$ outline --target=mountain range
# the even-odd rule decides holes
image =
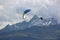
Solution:
[[[54,18],[49,18],[41,20],[40,18],[35,15],[36,16],[32,16],[34,17],[28,22],[24,21],[22,23],[18,23],[11,25],[8,24],[4,29],[0,30],[0,39],[2,40],[6,39],[4,40],[14,40],[12,39],[18,40],[16,39],[21,40],[59,40],[60,38],[60,24],[58,24],[56,19]]]

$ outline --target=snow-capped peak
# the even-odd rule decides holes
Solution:
[[[35,15],[36,16],[32,16],[34,17],[30,20],[31,25],[36,26],[34,25],[40,26],[44,26],[55,25],[57,24],[57,20],[54,18],[49,18],[41,20],[40,18]]]

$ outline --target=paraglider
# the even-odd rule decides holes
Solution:
[[[26,9],[23,14],[23,19],[25,19],[25,14],[29,13],[31,10],[32,9]],[[43,20],[43,17],[40,17],[41,20]]]
[[[24,11],[23,16],[23,20],[25,18],[25,14],[26,14],[32,10],[30,9],[28,9]]]
[[[43,17],[40,17],[41,20],[43,20]]]

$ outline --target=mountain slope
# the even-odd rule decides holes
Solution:
[[[36,21],[40,20],[36,15],[28,22],[24,21],[21,23],[17,23],[12,25],[8,25],[3,29],[1,30],[3,31],[0,31],[0,33],[3,32],[5,32],[16,31],[21,30],[32,27],[32,25],[33,27],[35,23],[36,25]]]
[[[42,39],[56,39],[54,40],[60,39],[60,25],[52,25],[47,27],[43,26],[44,27],[37,26],[33,26],[33,27],[22,30],[16,31],[7,32],[0,35],[0,39],[3,38],[10,38],[13,37],[11,38],[16,37],[21,37],[19,38],[23,37],[30,38],[28,37],[39,39],[39,40]]]
[[[54,39],[54,40],[57,40],[60,39],[60,24],[57,24],[57,20],[55,20],[54,18],[44,19],[44,20],[40,20],[40,18],[37,17],[36,15],[29,22],[23,21],[22,23],[17,23],[12,25],[8,25],[4,29],[0,30],[0,38],[2,40],[3,38],[7,40],[7,39],[10,40],[10,39],[13,40],[13,39],[18,38],[19,40],[21,40],[21,39],[19,39],[20,38],[22,37],[23,40],[25,40],[23,38],[30,38],[28,40],[31,39],[31,40],[35,40],[36,39],[36,40],[42,40],[42,39],[45,40],[45,39],[48,39],[49,40],[49,39]],[[31,39],[32,37],[33,39]],[[27,39],[26,40],[27,40]]]
[[[55,18],[50,18],[42,20],[38,17],[36,15],[34,16],[33,17],[29,22],[23,21],[22,23],[18,23],[11,25],[7,25],[4,29],[3,28],[1,32],[0,30],[0,33],[4,32],[8,32],[13,31],[23,30],[27,28],[29,28],[35,26],[41,26],[39,27],[46,26],[53,25],[57,25],[57,20],[53,19]]]

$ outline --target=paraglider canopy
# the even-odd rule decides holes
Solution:
[[[31,11],[31,9],[27,9],[24,11],[24,15],[25,14]]]
[[[25,10],[24,11],[23,16],[23,20],[25,18],[25,14],[26,14],[31,11],[31,9],[27,9]]]

